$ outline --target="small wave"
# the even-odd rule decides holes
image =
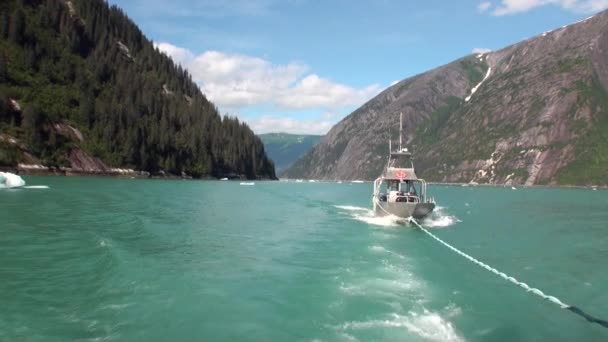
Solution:
[[[451,226],[462,221],[455,216],[447,214],[444,207],[438,206],[436,208],[430,216],[422,220],[422,224],[426,227],[433,228],[443,228]]]
[[[375,216],[373,212],[363,215],[354,215],[353,218],[360,221],[373,225],[387,227],[393,227],[402,225],[407,222],[403,219],[395,216]]]
[[[24,189],[49,189],[49,186],[43,185],[35,185],[31,186],[24,186]]]
[[[338,327],[343,330],[362,330],[382,328],[404,328],[409,332],[431,341],[463,341],[454,328],[451,323],[438,314],[431,312],[425,310],[424,314],[419,314],[410,312],[409,316],[405,316],[394,313],[390,315],[390,318],[383,320],[373,320],[361,322],[348,322]]]
[[[403,261],[405,257],[401,256],[397,262],[393,263],[388,260],[383,260],[372,276],[361,277],[354,274],[346,276],[339,286],[339,290],[349,296],[364,296],[368,298],[401,298],[405,295],[410,296],[416,296],[421,295],[421,290],[425,288],[424,283],[415,276],[408,263]],[[390,253],[389,251],[383,248],[374,248],[383,254]]]
[[[381,226],[389,227],[398,225],[400,218],[396,217],[388,216],[380,217],[375,215],[372,209],[367,208],[345,205],[335,205],[334,207],[350,212],[353,219],[374,225]]]
[[[374,245],[370,247],[370,250],[377,253],[384,253],[392,255],[397,257],[400,259],[405,259],[405,256],[393,251],[387,249],[381,246],[375,245]]]
[[[351,212],[351,215],[353,219],[367,223],[373,225],[387,227],[392,227],[402,225],[407,221],[402,218],[395,216],[376,216],[372,209],[366,208],[353,206],[343,205],[337,205],[333,207]]]
[[[350,211],[369,211],[369,209],[360,207],[345,205],[335,205],[334,207],[336,208],[345,210]]]

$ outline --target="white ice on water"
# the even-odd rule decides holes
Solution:
[[[15,174],[7,172],[0,172],[0,188],[12,188],[21,187],[25,186],[25,181],[19,176]]]

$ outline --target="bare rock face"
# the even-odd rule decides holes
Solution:
[[[402,81],[386,90],[334,126],[320,144],[288,170],[286,176],[294,178],[336,179],[373,179],[382,172],[388,151],[388,137],[398,137],[399,113],[404,113],[404,128],[408,147],[415,153],[417,173],[430,181],[524,184],[608,184],[608,67],[608,11],[582,21],[541,35],[495,52],[469,56],[423,74]]]
[[[89,172],[109,172],[110,170],[100,159],[91,156],[79,148],[75,148],[70,151],[68,158],[72,169],[80,171]]]

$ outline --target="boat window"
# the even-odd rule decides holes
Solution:
[[[398,168],[413,168],[413,163],[411,155],[391,155],[389,162],[389,167]]]

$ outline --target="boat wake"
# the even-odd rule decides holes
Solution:
[[[353,219],[367,223],[373,225],[387,227],[395,227],[407,223],[407,220],[396,216],[376,216],[372,210],[368,208],[357,207],[345,205],[345,206],[337,205],[333,207],[346,211],[350,214]]]
[[[372,209],[346,205],[334,205],[335,208],[346,211],[353,219],[373,225],[387,227],[394,227],[403,225],[408,223],[408,220],[403,218],[391,215],[389,216],[376,216]],[[421,223],[424,227],[431,228],[443,228],[451,226],[461,222],[456,216],[450,215],[446,212],[445,208],[438,206],[430,216],[422,220]]]
[[[382,240],[375,240],[368,247],[368,255],[362,263],[352,263],[343,269],[335,279],[339,297],[330,307],[340,317],[345,317],[351,303],[373,303],[368,313],[333,322],[328,325],[340,340],[359,341],[374,339],[383,340],[418,340],[459,342],[464,340],[454,323],[454,318],[461,314],[462,310],[453,303],[444,308],[430,309],[426,304],[432,301],[432,293],[428,291],[429,287],[425,280],[417,276],[415,260],[402,251],[384,244]],[[348,205],[335,205],[341,214],[351,219],[382,227],[397,227],[407,224],[407,220],[394,216],[375,216],[372,209]],[[454,216],[449,215],[445,208],[438,207],[436,212],[425,221],[427,227],[448,227],[460,221]]]
[[[349,322],[345,323],[338,328],[345,331],[394,328],[396,329],[403,328],[409,332],[430,341],[464,341],[458,334],[450,322],[437,313],[424,310],[421,314],[414,312],[410,312],[406,315],[402,315],[395,313],[390,314],[386,319],[381,320],[359,321]]]
[[[446,207],[437,206],[431,215],[423,219],[421,223],[424,227],[431,228],[443,228],[451,226],[461,222],[456,216],[450,215],[446,212]]]
[[[376,308],[384,308],[367,318],[342,322],[331,326],[338,335],[352,341],[369,340],[371,336],[381,336],[386,339],[405,340],[420,339],[432,341],[464,341],[450,320],[461,314],[462,310],[453,304],[437,311],[430,311],[423,304],[429,301],[428,284],[423,280],[417,277],[413,264],[408,256],[380,245],[376,244],[369,246],[370,253],[376,256],[369,260],[379,261],[374,268],[348,268],[339,278],[339,289],[343,296],[339,302],[343,304],[353,301],[357,302],[364,300],[374,302]]]

